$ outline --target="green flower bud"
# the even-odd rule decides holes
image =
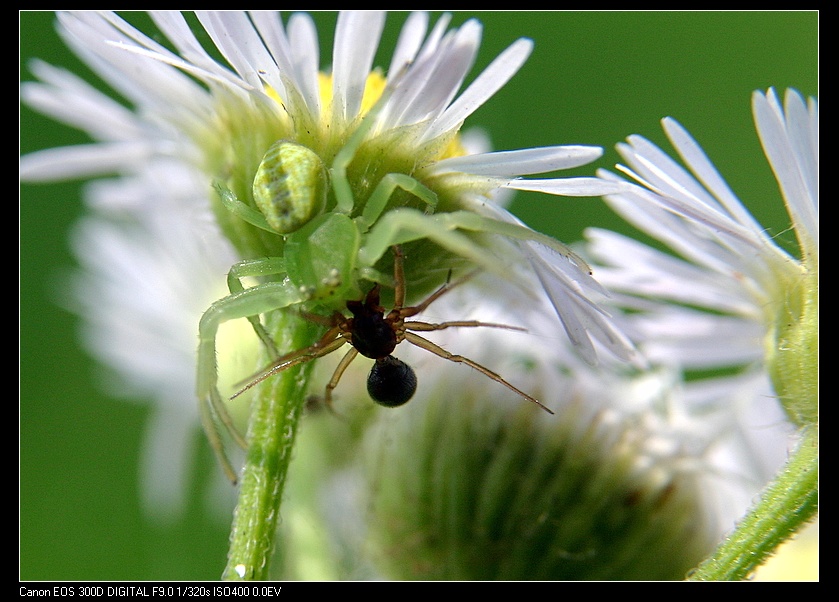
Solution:
[[[780,401],[791,421],[799,426],[818,424],[818,334],[819,330],[818,295],[818,253],[806,257],[802,265],[805,276],[786,287],[784,299],[777,312],[775,326],[767,341],[767,367]]]
[[[714,533],[701,506],[696,472],[685,470],[677,454],[654,452],[656,436],[632,420],[621,420],[614,412],[596,411],[580,399],[552,417],[525,405],[506,410],[470,389],[459,389],[457,398],[441,397],[410,405],[387,418],[383,428],[369,430],[370,527],[376,565],[386,578],[445,580],[680,580],[713,546]]]

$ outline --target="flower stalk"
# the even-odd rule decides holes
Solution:
[[[755,570],[785,541],[789,539],[815,517],[818,509],[818,427],[808,427],[803,430],[801,439],[795,452],[774,481],[767,486],[760,500],[747,514],[734,530],[708,559],[702,562],[687,578],[692,581],[744,580]]]
[[[256,386],[247,437],[248,447],[239,496],[231,532],[228,562],[223,574],[224,580],[267,580],[273,554],[282,498],[292,451],[307,393],[309,376],[314,364],[310,362],[282,372]],[[312,338],[313,325],[289,312],[274,312],[273,320],[275,325],[271,330],[276,338],[298,347],[304,347]]]

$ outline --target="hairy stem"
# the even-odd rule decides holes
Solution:
[[[268,580],[271,560],[275,546],[276,529],[291,454],[306,397],[308,381],[312,366],[311,362],[276,374],[256,387],[247,439],[248,448],[239,497],[231,533],[228,562],[222,577],[228,580]],[[313,326],[288,312],[276,312],[269,329],[282,349],[294,349],[303,347],[311,343]]]
[[[744,580],[773,553],[779,545],[791,537],[816,515],[818,508],[818,427],[814,426],[805,428],[796,450],[783,469],[764,491],[761,498],[709,559],[704,560],[687,579],[697,581]]]

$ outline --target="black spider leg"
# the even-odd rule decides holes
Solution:
[[[396,278],[396,303],[391,315],[398,311],[400,330],[397,334],[399,342],[405,340],[442,358],[457,363],[462,363],[471,367],[549,413],[555,413],[535,398],[516,387],[488,368],[464,356],[453,354],[421,336],[407,331],[411,330],[427,332],[456,327],[488,327],[522,331],[523,328],[507,325],[469,320],[463,321],[452,321],[434,324],[418,321],[405,321],[404,318],[415,315],[423,311],[441,296],[474,277],[477,272],[471,272],[454,283],[447,282],[422,302],[412,307],[403,307],[405,291],[404,286],[404,276]],[[395,274],[402,274],[402,266],[403,256],[401,248],[395,246]],[[402,286],[400,291],[400,281]]]

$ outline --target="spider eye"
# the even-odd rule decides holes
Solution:
[[[368,376],[367,387],[370,397],[376,402],[385,407],[399,407],[411,399],[417,389],[417,379],[414,370],[404,362],[392,356],[386,356],[385,358],[376,360]]]
[[[258,208],[264,215],[270,227],[282,234],[287,234],[295,231],[323,212],[326,204],[327,192],[327,174],[323,163],[318,155],[310,149],[299,144],[285,140],[279,140],[272,145],[265,154],[257,170],[253,183],[253,198]]]

